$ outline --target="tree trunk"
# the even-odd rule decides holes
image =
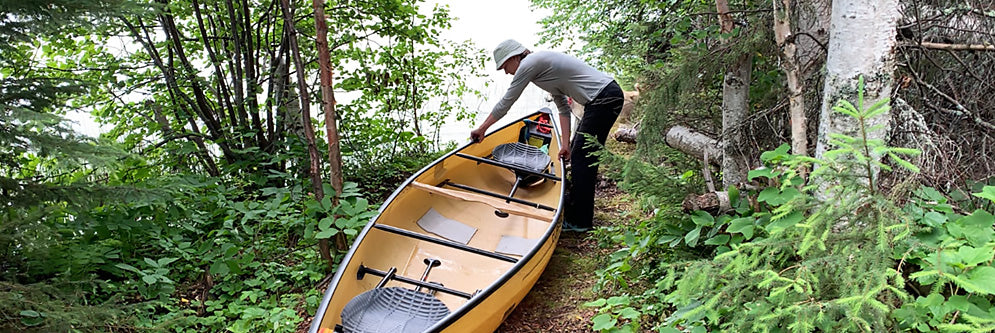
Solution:
[[[723,125],[723,133],[721,138],[723,183],[724,187],[739,185],[745,182],[749,168],[747,155],[743,153],[744,143],[742,127],[749,109],[749,85],[752,68],[752,56],[744,55],[737,60],[725,75],[723,87],[722,119]]]
[[[719,146],[719,141],[685,127],[681,126],[676,126],[669,129],[666,134],[666,141],[668,145],[687,154],[691,155],[701,160],[705,160],[706,154],[710,163],[721,167],[721,161],[722,151]]]
[[[322,102],[328,142],[328,158],[330,166],[330,182],[332,187],[336,192],[336,196],[340,195],[342,191],[341,155],[335,108],[336,102],[332,85],[333,75],[327,37],[328,29],[324,11],[324,0],[313,0],[317,41],[317,47],[320,72],[320,83],[322,95]]]
[[[301,121],[303,126],[308,147],[310,164],[309,173],[312,185],[312,190],[315,197],[318,201],[324,199],[323,185],[320,168],[320,155],[316,146],[314,130],[311,123],[310,110],[310,103],[305,73],[306,69],[305,65],[301,57],[300,51],[297,41],[297,34],[293,24],[294,20],[290,9],[289,0],[281,0],[283,14],[285,23],[285,27],[289,33],[289,42],[295,65],[297,75],[300,98],[301,110]],[[334,268],[334,262],[328,251],[326,239],[324,243],[319,245],[319,251],[328,264],[330,268]]]
[[[327,36],[328,29],[324,11],[324,0],[313,0],[317,40],[316,41],[320,74],[320,82],[328,148],[328,161],[330,165],[330,171],[329,180],[335,192],[333,204],[337,205],[338,199],[342,192],[343,183],[341,165],[341,155],[335,108],[336,103],[332,86],[333,75],[331,65]],[[337,233],[335,239],[336,250],[343,251],[348,249],[347,240],[344,233]],[[327,258],[331,257],[330,253],[321,253]],[[328,251],[326,244],[321,251]]]
[[[792,4],[792,0],[772,0],[774,11],[774,29],[775,41],[781,49],[783,57],[781,63],[786,77],[789,96],[789,108],[792,143],[792,154],[807,156],[807,142],[805,106],[803,93],[804,89],[804,82],[800,81],[798,63],[796,55],[796,46],[790,25],[791,19],[790,15]]]
[[[846,99],[856,104],[858,78],[863,76],[865,81],[864,106],[869,106],[882,99],[890,98],[896,65],[895,59],[897,23],[900,17],[897,0],[850,1],[846,0],[833,0],[831,26],[826,67],[826,75],[820,119],[816,154],[816,158],[822,158],[824,153],[832,148],[829,144],[830,134],[835,133],[853,136],[857,135],[860,125],[856,120],[832,110],[838,101]],[[868,120],[864,127],[884,126],[884,129],[867,133],[867,140],[880,140],[887,141],[891,117],[890,113],[885,113]],[[875,167],[869,180],[873,183],[878,174]],[[871,158],[881,159],[872,153]]]
[[[749,109],[749,92],[750,76],[752,69],[752,58],[750,54],[743,54],[727,70],[723,83],[722,119],[723,131],[721,144],[722,152],[722,161],[723,185],[727,187],[740,184],[746,181],[748,166],[746,157],[742,154],[743,142],[743,132],[740,128],[744,121]],[[734,24],[729,12],[728,0],[716,0],[716,4],[722,33],[727,34],[733,31]]]

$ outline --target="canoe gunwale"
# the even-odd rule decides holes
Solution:
[[[340,280],[346,274],[345,270],[353,258],[363,239],[374,229],[377,221],[394,200],[420,176],[446,159],[451,158],[475,143],[470,142],[462,145],[437,159],[413,174],[398,187],[384,202],[380,207],[377,214],[364,227],[356,237],[352,245],[341,261],[325,292],[320,305],[315,314],[308,332],[313,333],[318,333],[334,292],[337,288]],[[559,220],[564,205],[563,198],[566,187],[560,186],[560,199],[555,209],[549,226],[533,247],[496,280],[486,288],[475,292],[467,302],[454,310],[451,314],[428,329],[426,332],[438,332],[445,329],[460,319],[484,300],[503,286],[524,267],[531,262],[538,252],[560,228]],[[537,116],[544,112],[536,111],[486,134],[489,135],[499,132]],[[556,117],[550,117],[553,123],[557,141],[562,125]],[[565,170],[562,163],[554,163],[558,168],[560,176],[565,175]]]

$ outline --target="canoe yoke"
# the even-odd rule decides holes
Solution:
[[[441,265],[441,261],[433,258],[425,258],[426,269],[419,280],[396,275],[397,267],[392,267],[386,272],[360,265],[357,275],[357,279],[363,279],[366,274],[370,274],[383,277],[376,287],[353,298],[342,310],[342,325],[336,325],[335,332],[394,333],[411,333],[422,332],[451,313],[447,306],[434,296],[436,292],[442,292],[469,299],[481,291],[479,290],[472,294],[444,287],[441,283],[427,282],[430,270]],[[418,286],[414,289],[395,287],[383,288],[390,281],[396,281]],[[429,293],[421,292],[422,288],[430,289]]]

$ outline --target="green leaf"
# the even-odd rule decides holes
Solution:
[[[140,273],[140,270],[133,266],[127,264],[121,263],[117,264],[116,263],[115,267],[125,270],[131,271],[136,273]]]
[[[592,318],[593,326],[592,328],[597,331],[607,330],[608,329],[614,327],[618,320],[614,318],[608,314],[600,314]]]
[[[745,217],[732,220],[726,230],[729,232],[733,232],[740,233],[747,239],[751,239],[754,234],[754,219],[749,217]]]
[[[773,187],[768,187],[759,193],[757,200],[761,202],[766,202],[771,205],[776,206],[784,203],[778,201],[780,192],[777,188]]]
[[[691,216],[692,221],[699,226],[712,226],[714,223],[714,218],[708,213],[704,211],[699,210],[694,212]]]
[[[154,284],[157,280],[155,276],[151,275],[145,275],[141,278],[146,284],[150,285]]]
[[[995,186],[984,186],[981,192],[977,193],[973,193],[974,196],[987,199],[995,203]]]
[[[958,220],[956,224],[961,225],[965,228],[962,231],[963,235],[973,246],[980,247],[984,246],[995,238],[995,231],[992,227],[995,222],[995,217],[991,214],[981,209],[975,211],[970,215],[966,216]],[[950,226],[948,223],[948,231]],[[950,234],[954,234],[952,230]]]
[[[900,157],[893,153],[888,153],[888,156],[897,164],[902,167],[915,173],[919,173],[920,171],[919,167],[916,166],[910,162]]]
[[[720,234],[705,241],[704,244],[709,245],[723,245],[727,243],[731,237],[727,234]]]
[[[641,313],[630,307],[626,307],[628,308],[624,308],[618,312],[619,317],[622,318],[632,320],[639,319],[637,318],[641,317]]]
[[[781,218],[773,221],[765,227],[768,232],[773,232],[785,229],[789,227],[793,226],[804,218],[804,214],[799,211],[795,211]]]
[[[993,249],[990,247],[975,248],[970,246],[963,246],[958,249],[957,256],[966,266],[974,266],[980,263],[990,261],[993,256]]]
[[[600,307],[604,306],[607,302],[607,300],[605,299],[597,299],[597,300],[584,303],[583,306],[588,307]]]
[[[615,296],[608,299],[607,300],[607,305],[611,307],[630,304],[630,300],[628,297],[622,296]]]
[[[768,168],[764,167],[762,168],[756,169],[748,171],[748,180],[752,180],[759,177],[764,177],[772,179],[776,177],[776,174],[773,169]]]
[[[318,225],[318,229],[321,230],[325,230],[330,228],[335,219],[334,216],[327,216],[319,221]]]
[[[338,229],[330,228],[331,229],[326,229],[315,234],[314,237],[317,239],[326,239],[336,235],[339,231]]]
[[[966,296],[962,295],[951,295],[947,301],[947,304],[954,309],[962,311],[966,311],[970,308],[971,304],[968,300]]]
[[[24,317],[30,317],[34,318],[42,316],[41,315],[39,312],[31,310],[22,310],[21,312],[20,310],[20,315]]]
[[[931,187],[924,186],[919,189],[916,193],[920,198],[932,201],[939,203],[946,203],[946,198],[940,192],[935,189]]]
[[[926,225],[933,227],[939,227],[943,225],[947,220],[947,216],[938,212],[933,211],[926,213],[923,217],[922,222]]]
[[[179,259],[180,258],[159,258],[161,259],[157,260],[157,267],[164,267],[169,264]]]
[[[219,260],[214,262],[211,266],[209,271],[211,274],[224,275],[228,274],[230,272],[230,268],[229,267],[224,261]]]
[[[783,203],[789,202],[790,201],[801,194],[796,188],[792,187],[788,187],[783,190],[778,196],[779,201]]]
[[[981,267],[976,267],[967,274],[967,279],[972,287],[964,286],[967,291],[990,295],[995,294],[995,267],[987,266],[983,266]]]
[[[152,267],[157,268],[159,267],[159,264],[155,261],[151,259],[146,257],[144,260],[148,265]]]
[[[736,186],[732,185],[730,185],[727,189],[729,200],[732,206],[734,206],[739,202],[740,198],[740,192]]]
[[[693,247],[696,245],[700,235],[702,227],[698,226],[687,234],[685,236],[685,242],[689,247]]]

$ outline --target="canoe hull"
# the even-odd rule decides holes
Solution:
[[[553,236],[548,239],[540,248],[536,256],[531,262],[514,275],[491,295],[478,305],[476,310],[470,311],[451,325],[443,329],[442,332],[494,332],[528,293],[540,277],[548,263],[558,241],[560,229],[558,227]]]
[[[377,274],[393,269],[400,278],[419,279],[426,268],[425,259],[439,260],[442,264],[432,269],[427,281],[464,294],[437,292],[434,296],[451,310],[451,314],[426,330],[432,332],[489,332],[495,330],[531,289],[548,264],[559,237],[563,191],[563,167],[555,157],[544,181],[515,189],[516,173],[508,169],[475,160],[471,157],[487,157],[498,144],[518,141],[524,122],[514,122],[491,133],[480,143],[466,145],[440,158],[411,177],[387,200],[376,217],[360,232],[332,280],[311,326],[311,333],[333,332],[342,320],[340,314],[347,303],[356,296],[375,287],[382,280]],[[475,229],[466,244],[459,244],[428,229],[418,222],[435,213],[460,227]],[[527,241],[531,246],[519,249],[518,255],[499,252],[509,238]],[[555,127],[547,150],[552,157],[558,150],[558,126],[552,118]],[[395,280],[386,282],[386,287],[415,288],[409,283]],[[522,119],[537,119],[541,114],[537,112]],[[514,191],[513,199],[501,198]]]

